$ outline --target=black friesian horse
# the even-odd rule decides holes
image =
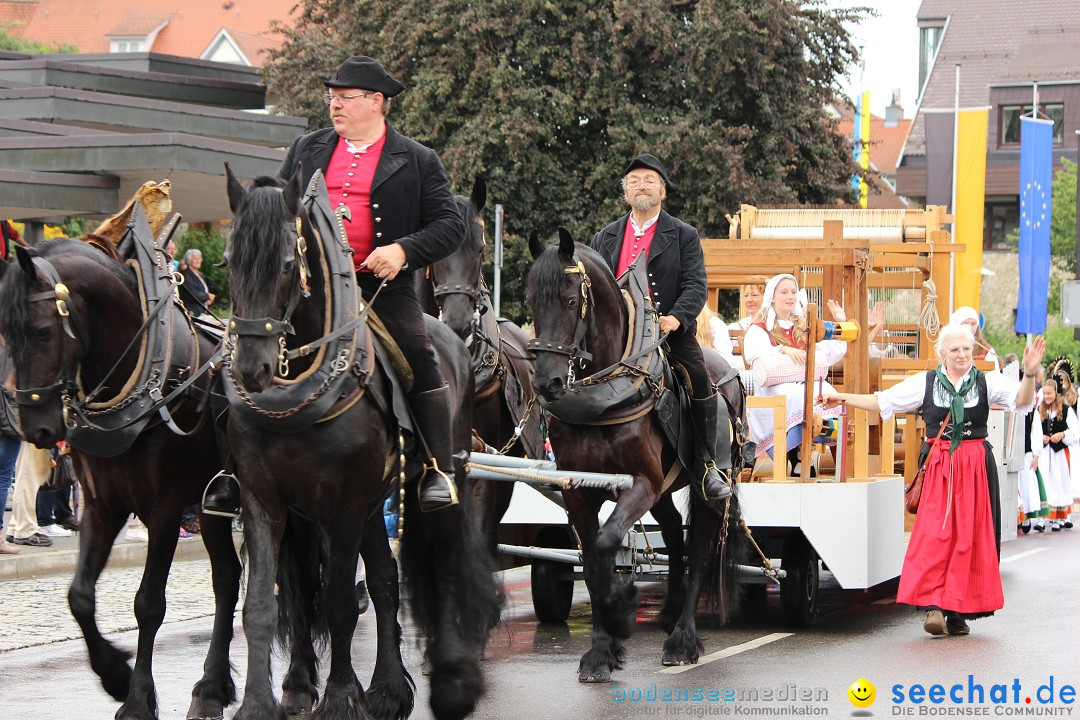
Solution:
[[[353,377],[342,401],[314,424],[286,433],[242,406],[302,382],[319,367],[321,351],[296,359],[287,368],[281,363],[284,353],[327,337],[327,328],[352,306],[355,319],[356,284],[350,267],[328,254],[344,252],[336,232],[318,233],[304,201],[299,172],[287,183],[261,176],[246,191],[227,168],[228,195],[235,218],[225,254],[231,280],[234,320],[242,328],[253,318],[275,330],[259,334],[237,331],[223,380],[244,402],[232,401],[228,432],[242,490],[250,573],[243,622],[249,645],[248,671],[243,704],[235,717],[256,720],[284,718],[286,713],[273,697],[269,674],[269,654],[279,614],[294,655],[284,685],[289,708],[304,709],[315,699],[318,677],[311,652],[311,636],[330,639],[330,671],[314,718],[406,717],[412,708],[411,680],[400,662],[396,565],[388,550],[380,516],[381,505],[400,471],[399,427],[375,395],[389,396],[376,370],[365,393],[358,394],[365,371],[361,348],[349,345],[357,360],[341,363]],[[402,558],[413,615],[425,639],[431,671],[431,706],[437,719],[468,716],[484,689],[476,651],[498,618],[500,600],[480,535],[470,529],[461,505],[422,515],[413,483],[406,494]],[[371,686],[365,694],[351,663],[351,643],[358,615],[354,584],[358,550],[362,549],[379,627],[379,651]],[[449,329],[432,320],[429,325],[444,375],[459,399],[455,434],[460,447],[469,447],[472,380],[465,349]],[[408,462],[404,474],[418,473],[419,464]],[[273,587],[280,560],[280,597]],[[350,288],[350,298],[334,296],[342,286]],[[331,267],[343,267],[337,278],[331,276]],[[302,407],[281,410],[282,418]],[[298,526],[299,514],[311,521]]]
[[[86,506],[80,525],[78,566],[68,595],[70,608],[84,635],[91,665],[109,694],[123,702],[115,718],[156,719],[157,701],[152,672],[154,641],[166,612],[166,581],[176,548],[182,508],[199,502],[204,486],[219,468],[213,423],[201,421],[196,399],[182,398],[170,407],[174,422],[185,430],[200,428],[190,436],[178,436],[156,417],[128,450],[117,457],[98,457],[76,449],[73,455]],[[82,241],[56,239],[29,251],[18,248],[18,266],[1,263],[0,328],[16,366],[15,378],[20,397],[20,421],[24,437],[40,448],[50,448],[67,435],[68,403],[81,401],[82,388],[95,388],[103,379],[109,382],[96,401],[105,404],[125,398],[125,380],[135,376],[140,352],[124,352],[143,324],[145,307],[132,268],[122,263],[107,239],[98,247]],[[202,537],[211,558],[215,605],[215,623],[202,677],[195,687],[187,718],[221,718],[224,706],[236,699],[228,656],[241,569],[234,547],[229,519],[202,516]],[[95,621],[95,587],[118,534],[133,511],[149,530],[149,547],[142,580],[133,604],[140,632],[134,670],[128,666],[129,653],[119,649],[101,635]],[[175,302],[162,311],[179,314],[171,327],[188,329],[174,334],[171,342],[186,351],[185,369],[189,374],[214,353],[214,343],[194,331]],[[202,378],[198,385],[204,393],[210,378]],[[42,268],[51,266],[56,274],[48,278]],[[61,295],[67,317],[60,316]],[[158,267],[168,268],[161,253]]]
[[[519,457],[541,457],[544,439],[540,427],[540,409],[536,406],[531,377],[532,369],[531,356],[526,349],[528,336],[514,323],[496,318],[482,272],[486,242],[482,212],[486,202],[486,183],[477,176],[470,196],[455,195],[454,199],[464,222],[466,236],[456,252],[430,266],[426,276],[418,275],[421,296],[426,312],[440,318],[463,340],[470,352],[476,386],[473,401],[473,428],[480,441],[500,452]],[[510,481],[470,481],[466,494],[493,551],[497,541],[498,525],[511,500],[514,486]]]
[[[713,598],[722,618],[726,612],[728,585],[733,580],[734,548],[727,545],[741,541],[737,492],[723,510],[724,524],[697,493],[690,492],[689,547],[684,547],[682,519],[670,495],[689,481],[685,468],[666,490],[665,477],[676,462],[676,453],[667,440],[654,411],[619,424],[571,424],[549,417],[549,432],[558,465],[575,470],[631,474],[634,486],[619,493],[614,511],[601,527],[597,514],[609,493],[586,489],[563,490],[567,511],[581,541],[585,580],[592,600],[593,624],[592,646],[579,661],[580,682],[609,682],[611,670],[620,669],[625,653],[623,643],[632,630],[637,599],[635,586],[615,581],[613,561],[626,533],[648,510],[659,523],[670,560],[667,597],[659,619],[670,634],[664,644],[663,663],[668,666],[695,663],[704,648],[696,632],[696,609],[703,590]],[[628,312],[615,280],[604,260],[588,247],[576,244],[568,232],[560,228],[560,243],[546,247],[534,238],[530,244],[535,261],[528,279],[527,297],[535,322],[538,343],[534,386],[541,401],[552,401],[566,391],[568,377],[568,357],[579,375],[618,364],[627,346]],[[743,412],[743,389],[737,376],[719,387],[737,419]],[[568,348],[569,352],[542,351],[546,345]],[[738,448],[732,445],[733,467],[738,467]],[[689,574],[685,578],[684,551],[689,553]],[[719,369],[710,363],[711,376]]]

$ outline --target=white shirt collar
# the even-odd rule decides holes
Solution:
[[[635,235],[636,236],[641,236],[658,221],[659,213],[658,213],[648,220],[640,227],[637,224],[632,214],[630,216],[630,222]]]

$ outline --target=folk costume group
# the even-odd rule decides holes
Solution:
[[[361,291],[367,299],[385,282],[375,307],[413,368],[416,381],[409,400],[432,458],[417,488],[423,508],[433,511],[459,502],[452,477],[450,398],[424,325],[411,273],[453,253],[464,234],[447,176],[436,153],[395,131],[385,120],[393,98],[405,89],[374,58],[350,57],[324,85],[333,125],[295,140],[278,174],[284,180],[301,170],[305,187],[317,170],[323,172],[332,205],[341,209]],[[926,421],[928,438],[919,459],[927,465],[922,499],[901,577],[898,600],[926,611],[925,629],[933,634],[969,632],[967,620],[992,614],[1004,605],[998,568],[997,477],[985,426],[992,403],[1023,413],[1035,406],[1035,377],[1046,349],[1041,338],[1024,350],[1022,382],[1012,381],[998,372],[983,373],[973,367],[977,338],[970,325],[972,311],[962,313],[940,331],[937,347],[942,362],[938,370],[916,374],[890,389],[869,395],[839,393],[820,376],[814,421],[839,414],[842,402],[881,413],[882,417],[918,410]],[[692,417],[699,440],[693,489],[709,501],[724,500],[733,490],[712,456],[718,421],[718,396],[707,375],[703,353],[696,337],[696,320],[707,300],[707,278],[698,230],[662,209],[668,192],[674,190],[665,167],[654,155],[640,154],[623,171],[622,192],[630,211],[597,233],[591,243],[618,278],[637,262],[646,262],[650,290],[670,357],[682,364],[689,379]],[[787,438],[773,438],[769,416],[750,413],[749,428],[760,454],[773,454],[780,444],[794,472],[799,472],[798,446],[803,426],[803,370],[806,360],[805,298],[794,275],[777,275],[765,285],[742,288],[748,316],[732,326],[744,331],[742,358],[753,371],[758,393],[787,397]],[[824,340],[815,348],[823,372],[842,358],[847,344]],[[238,507],[235,487],[209,488],[206,504],[225,510]],[[1061,409],[1050,409],[1036,425],[1051,439],[1063,434]],[[845,320],[844,309],[831,299],[826,306],[835,321]],[[1050,439],[1042,455],[1058,452],[1064,441]]]

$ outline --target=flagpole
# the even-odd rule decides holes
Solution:
[[[957,234],[957,226],[956,222],[957,208],[956,209],[959,147],[959,113],[960,91],[960,65],[958,62],[955,66],[954,120],[954,124],[951,202],[951,208],[954,220],[952,224],[952,235],[955,242]],[[950,253],[949,304],[950,313],[955,310],[955,268],[956,262],[955,253]]]

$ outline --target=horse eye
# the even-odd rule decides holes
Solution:
[[[578,302],[578,298],[576,297],[572,297],[568,299],[567,304],[568,308],[573,308],[577,306]]]
[[[51,338],[52,332],[51,328],[46,327],[44,328],[39,328],[36,332],[36,337],[38,341],[45,342],[49,341]]]

